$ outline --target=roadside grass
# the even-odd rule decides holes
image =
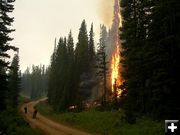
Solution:
[[[136,124],[131,125],[127,123],[124,119],[124,113],[121,111],[98,111],[94,109],[86,111],[80,112],[64,112],[58,113],[60,112],[54,112],[50,106],[45,102],[42,102],[37,105],[39,111],[44,115],[57,122],[80,129],[90,132],[94,134],[109,135],[163,135],[164,133],[164,125],[163,121],[159,122],[153,120],[147,117],[144,117],[138,118]]]
[[[9,109],[9,110],[2,112],[0,112],[0,134],[5,135],[43,135],[41,130],[36,129],[32,129],[28,123],[24,121],[24,120],[15,109]]]

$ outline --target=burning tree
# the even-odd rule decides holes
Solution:
[[[108,61],[110,61],[109,69],[110,75],[109,81],[110,81],[111,93],[112,91],[113,95],[117,95],[117,98],[120,97],[121,93],[122,90],[119,89],[120,85],[122,85],[123,80],[121,76],[122,67],[120,61],[121,61],[121,57],[120,54],[122,49],[121,48],[121,44],[119,34],[120,36],[120,31],[119,29],[122,25],[122,18],[120,14],[119,2],[120,1],[116,0],[114,2],[114,16],[112,25],[110,30],[109,31],[107,41],[107,47],[106,51],[108,55]]]

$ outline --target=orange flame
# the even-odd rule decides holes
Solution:
[[[116,80],[116,86],[120,86],[122,82],[120,76],[120,47],[117,41],[116,46],[116,47],[115,51],[112,56],[111,67],[111,80],[112,92],[114,92],[114,86]],[[120,94],[118,90],[118,95]]]
[[[117,93],[117,94],[118,99],[121,95],[121,91],[122,92],[118,87],[122,84],[123,80],[122,80],[120,72],[122,69],[122,67],[120,63],[121,57],[120,55],[121,47],[120,48],[121,45],[119,37],[119,27],[122,27],[122,23],[123,19],[121,13],[120,14],[119,4],[118,0],[115,0],[114,13],[114,15],[115,19],[114,17],[115,22],[119,22],[114,24],[116,24],[115,27],[116,30],[114,34],[115,34],[115,44],[114,42],[115,46],[114,51],[111,57],[111,81],[112,93]],[[115,90],[116,87],[116,92]]]
[[[123,19],[121,14],[119,14],[120,22],[119,26],[120,26],[121,29],[122,27],[122,23]]]
[[[112,91],[114,91],[113,85],[115,84],[115,80],[116,80],[116,84],[119,85],[120,83],[119,70],[119,66],[120,62],[119,64],[120,60],[120,49],[118,44],[116,44],[116,49],[113,55],[112,55],[111,70],[111,77]]]

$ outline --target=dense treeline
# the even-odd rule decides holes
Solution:
[[[179,85],[180,68],[179,64],[180,48],[180,22],[179,24],[180,16],[180,4],[178,0],[160,0],[156,1],[132,0],[133,1],[125,0],[121,0],[121,11],[123,18],[123,24],[121,36],[123,40],[122,46],[124,50],[122,53],[124,60],[122,61],[124,68],[124,70],[122,74],[125,80],[124,86],[127,91],[127,96],[125,100],[126,104],[126,110],[128,115],[130,116],[137,113],[149,114],[156,118],[171,119],[175,118],[179,118],[180,110]]]
[[[85,83],[85,81],[88,82],[88,80],[91,84],[93,82],[90,82],[92,75],[88,75],[94,72],[93,71],[92,65],[95,60],[94,38],[93,25],[92,23],[89,38],[88,37],[88,36],[85,19],[82,23],[79,31],[78,40],[76,47],[74,45],[73,39],[71,31],[70,32],[67,39],[62,37],[60,38],[57,46],[55,45],[54,51],[52,56],[51,57],[51,63],[49,75],[48,89],[48,93],[49,103],[57,110],[65,109],[73,105],[78,105],[78,109],[82,107],[82,101],[86,99],[91,93],[89,89],[89,84]]]
[[[28,66],[24,73],[22,73],[21,78],[21,94],[29,97],[32,99],[35,98],[45,96],[47,95],[47,91],[48,75],[48,68],[44,68],[46,67],[44,65],[36,66],[33,65],[31,69]]]
[[[72,93],[74,91],[72,86],[69,85],[73,85],[72,83],[70,84],[66,81],[70,81],[71,82],[73,78],[74,77],[67,74],[71,74],[73,75],[71,70],[72,68],[74,56],[74,51],[73,47],[74,45],[73,40],[71,36],[71,32],[70,32],[68,40],[68,49],[66,46],[66,38],[61,38],[60,37],[59,42],[56,50],[56,45],[55,47],[51,62],[50,73],[48,85],[48,93],[49,103],[53,105],[56,110],[58,107],[63,108],[67,105],[65,104],[69,104],[67,99],[70,98],[71,98],[70,95],[70,90],[72,90]],[[72,87],[72,89],[67,89],[69,88],[67,87]],[[68,50],[68,54],[67,52]]]

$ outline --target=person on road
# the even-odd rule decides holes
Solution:
[[[27,113],[27,104],[24,108],[24,111],[26,115]]]
[[[35,107],[33,114],[33,119],[35,119],[38,111]]]

